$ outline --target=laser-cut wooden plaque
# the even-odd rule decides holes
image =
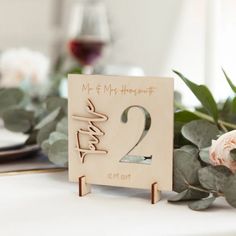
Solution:
[[[161,190],[172,190],[172,163],[173,141],[173,81],[171,78],[127,77],[92,75],[69,75],[69,76],[69,96],[68,100],[69,106],[68,116],[69,122],[69,177],[70,181],[79,182],[79,195],[82,196],[90,191],[90,184],[106,185],[135,188],[150,189],[152,203],[158,202]]]

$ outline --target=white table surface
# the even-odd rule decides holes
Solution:
[[[165,193],[162,200],[155,205],[151,205],[149,201],[149,193],[142,190],[137,190],[99,186],[93,186],[91,194],[81,198],[77,194],[77,184],[67,182],[67,172],[57,172],[59,173],[35,174],[28,174],[13,176],[0,176],[0,235],[3,236],[23,236],[72,235],[80,236],[85,235],[157,235],[178,235],[185,236],[196,235],[207,236],[211,235],[218,236],[236,235],[236,211],[227,205],[222,198],[216,201],[216,207],[204,212],[196,212],[189,209],[184,205],[174,205],[167,203],[166,198],[171,193]]]

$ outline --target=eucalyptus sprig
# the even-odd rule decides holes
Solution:
[[[210,161],[209,156],[209,150],[213,141],[226,132],[236,129],[236,87],[224,71],[223,71],[227,81],[234,92],[234,97],[230,97],[223,102],[217,103],[209,89],[204,85],[197,85],[178,72],[174,71],[184,82],[189,88],[200,102],[201,106],[190,111],[179,102],[179,94],[175,102],[174,124],[174,143],[173,190],[178,193],[168,200],[170,203],[176,203],[185,201],[192,210],[204,210],[210,207],[217,198],[224,197],[231,206],[236,208],[236,175],[231,170],[224,166],[213,166]],[[26,99],[27,95],[18,88],[2,88],[0,91],[0,116],[3,120],[6,128],[16,132],[21,132],[29,134],[29,139],[25,142],[28,144],[33,144],[37,143],[48,157],[51,162],[64,166],[67,165],[68,151],[68,136],[67,99],[56,97],[48,97],[46,100],[35,105],[32,100]],[[232,150],[231,155],[233,160],[236,160],[236,150]]]
[[[67,151],[68,147],[67,142],[68,138],[67,129],[67,99],[58,97],[49,97],[42,103],[36,106],[30,101],[24,103],[26,94],[18,88],[5,88],[0,90],[0,117],[4,120],[4,127],[14,132],[21,132],[29,135],[29,137],[26,141],[26,144],[37,144],[41,147],[43,152],[48,156],[49,160],[58,165],[67,166]]]
[[[209,150],[212,144],[212,140],[216,140],[221,135],[230,130],[236,129],[236,98],[228,98],[225,102],[217,104],[209,89],[204,85],[198,85],[189,80],[180,73],[176,71],[174,71],[185,83],[190,89],[199,101],[202,106],[197,108],[193,111],[188,110],[182,105],[176,102],[175,123],[175,138],[174,142],[175,146],[174,155],[173,184],[173,188],[178,194],[169,199],[169,202],[174,203],[186,201],[189,207],[194,210],[204,210],[210,207],[217,197],[224,197],[231,206],[236,207],[236,174],[233,174],[230,169],[224,166],[212,166],[209,157]],[[224,71],[223,71],[230,86],[235,93],[235,87]]]

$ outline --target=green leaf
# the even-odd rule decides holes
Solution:
[[[54,145],[52,144],[59,140],[68,140],[68,136],[66,134],[55,131],[53,132],[51,132],[48,138],[49,139],[44,140],[41,144],[41,147],[43,151],[46,155],[48,155],[52,145]]]
[[[218,192],[222,192],[224,188],[224,186],[230,175],[232,175],[232,173],[227,167],[223,166],[208,166],[199,170],[198,173],[200,184],[206,189],[210,190],[214,190]]]
[[[194,185],[199,183],[198,180],[198,174],[197,176],[198,171],[201,167],[201,165],[197,158],[193,155],[190,154],[190,153],[180,149],[178,149],[174,151],[174,191],[178,192],[182,192],[188,188],[188,184],[190,184]]]
[[[175,122],[178,122],[187,123],[193,120],[199,120],[199,117],[193,113],[189,111],[183,110],[185,111],[179,111],[175,112],[174,117]]]
[[[236,114],[236,97],[234,97],[231,102],[231,106],[230,109],[231,107],[230,111],[232,114]]]
[[[24,95],[23,91],[17,88],[5,88],[0,90],[0,116],[5,110],[10,109],[16,107],[23,101]]]
[[[187,152],[196,157],[198,156],[199,150],[198,148],[192,145],[185,145],[181,147],[180,150],[183,150]]]
[[[69,74],[82,74],[82,68],[77,66],[78,67],[74,67],[67,71],[65,75],[67,76]]]
[[[234,124],[236,120],[236,96],[232,98],[230,97],[229,96],[225,102],[223,102],[219,103],[219,108],[221,108],[220,112],[220,116],[222,120],[227,121]]]
[[[194,120],[196,121],[192,121],[183,126],[181,131],[183,136],[188,140],[199,147],[200,149],[203,148],[210,146],[213,139],[217,139],[217,135],[219,135],[219,131],[217,127],[209,122],[204,120]]]
[[[200,161],[199,161],[195,155],[191,155],[190,153],[180,149],[178,149],[174,151],[174,170],[173,187],[174,191],[179,192],[179,193],[189,188],[189,185],[197,186],[201,185],[200,184],[198,180],[198,171],[201,167]],[[203,192],[190,189],[192,190],[187,192],[187,196],[186,194],[185,199],[200,199],[204,197],[208,196],[208,193]]]
[[[175,147],[182,147],[180,146],[190,143],[185,139],[184,138],[181,133],[182,126],[189,122],[196,119],[200,119],[196,115],[191,112],[187,111],[177,111],[176,113],[175,111],[174,118],[175,122],[174,123],[174,141]]]
[[[35,129],[40,129],[49,123],[50,123],[55,120],[58,116],[60,112],[61,108],[59,107],[58,107],[41,120],[35,127]]]
[[[168,202],[175,202],[182,201],[188,192],[188,189],[184,190],[184,191],[177,194],[168,199]]]
[[[218,112],[217,105],[211,93],[208,88],[204,85],[198,85],[189,80],[180,73],[177,71],[172,71],[175,73],[181,78],[190,89],[196,97],[201,103],[204,108],[205,108],[209,115],[211,115],[216,123],[217,123],[218,119]]]
[[[199,156],[202,161],[207,164],[211,164],[209,157],[209,148],[211,147],[208,147],[200,149]]]
[[[209,195],[209,193],[208,192],[198,191],[200,190],[189,189],[187,193],[184,197],[183,200],[197,200],[208,197]],[[196,187],[200,187],[201,188],[200,186],[196,186]]]
[[[231,103],[231,99],[229,96],[224,103],[223,101],[222,110],[221,112],[224,114],[227,113],[230,113],[231,109],[231,105],[232,107]]]
[[[37,138],[37,143],[40,144],[45,140],[47,140],[48,139],[50,134],[54,131],[55,131],[56,127],[56,123],[57,122],[53,121],[47,124],[42,128],[38,131]]]
[[[27,140],[25,141],[25,145],[33,145],[37,143],[37,135],[38,131],[35,130],[31,132]]]
[[[48,140],[50,145],[51,145],[55,142],[59,140],[67,140],[68,138],[68,136],[66,134],[55,131],[53,132],[52,132],[49,136]]]
[[[67,135],[68,133],[68,120],[66,116],[65,118],[64,118],[59,122],[58,123],[56,129],[56,131],[63,133]]]
[[[192,202],[191,202],[188,204],[189,208],[193,210],[198,211],[204,210],[210,207],[216,198],[215,197],[211,197],[209,198],[200,200]]]
[[[223,190],[226,200],[231,206],[236,208],[236,174],[235,174],[231,176],[230,176],[225,184],[224,188],[224,192]]]
[[[65,115],[66,113],[67,115],[67,99],[59,97],[52,97],[48,98],[46,102],[46,106],[48,111],[52,111],[56,109],[57,108],[61,108]]]
[[[66,140],[58,140],[51,145],[48,155],[50,161],[58,165],[65,166],[67,164],[68,160],[68,141]]]
[[[204,192],[199,191],[191,189],[187,189],[182,192],[177,194],[169,199],[168,198],[168,202],[172,202],[172,203],[176,202],[185,201],[194,200],[198,200],[203,198],[208,197],[209,194]]]
[[[48,140],[49,139],[45,140],[41,143],[41,148],[43,153],[48,156],[49,150],[50,152],[51,145],[50,145]]]
[[[222,67],[222,70],[227,81],[233,92],[236,93],[236,87],[226,73]]]
[[[24,132],[24,133],[30,130],[34,122],[34,113],[31,111],[27,111],[23,109],[12,109],[10,110],[6,110],[3,114],[3,119],[5,127],[10,130],[14,132]]]
[[[236,161],[236,149],[232,149],[230,152],[230,157],[231,155],[232,160]]]

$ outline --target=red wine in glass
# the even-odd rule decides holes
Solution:
[[[103,47],[105,44],[103,41],[95,40],[75,39],[73,39],[69,41],[69,48],[70,52],[81,64],[81,65],[85,66],[89,65],[93,65],[96,60],[101,56]]]

